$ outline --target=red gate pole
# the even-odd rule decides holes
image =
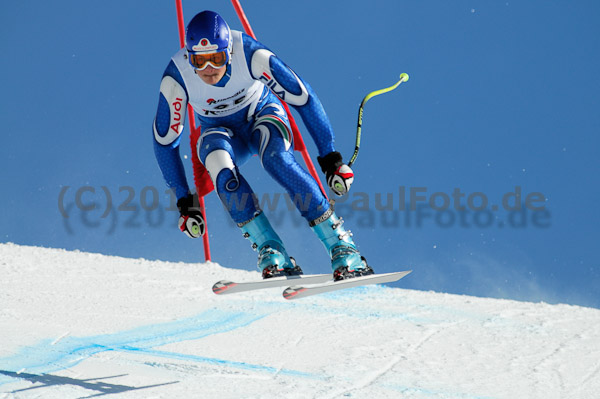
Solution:
[[[290,111],[288,104],[282,100],[282,103],[288,115],[294,138],[294,149],[300,152],[307,167],[309,172],[317,182],[322,192],[325,196],[327,198],[326,192],[322,185],[321,181],[308,152],[301,134],[297,125]],[[235,10],[247,34],[255,39],[256,37],[244,12],[239,1],[240,0],[231,0]]]
[[[180,47],[182,49],[185,45],[185,28],[181,0],[175,0],[177,14],[178,28]],[[208,225],[206,221],[206,211],[204,197],[199,197],[199,205],[205,217],[206,229],[203,238],[203,243],[205,259],[207,261],[211,260],[209,239],[208,234]],[[188,116],[190,131],[190,137],[197,131],[196,124],[195,126],[194,110],[188,101],[187,109],[188,107]],[[192,154],[192,159],[194,159],[194,154]]]

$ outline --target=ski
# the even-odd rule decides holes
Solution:
[[[297,299],[323,293],[354,287],[375,284],[387,283],[397,281],[413,271],[411,270],[407,271],[379,274],[374,274],[346,279],[338,281],[331,281],[331,278],[325,283],[309,287],[301,286],[291,286],[285,289],[283,293],[283,297],[288,300]]]
[[[288,286],[295,283],[308,285],[324,283],[332,279],[332,274],[312,274],[310,275],[302,275],[290,276],[274,277],[266,279],[246,282],[234,282],[226,280],[219,281],[213,285],[212,289],[215,294],[219,295],[236,293],[255,290],[278,287]]]

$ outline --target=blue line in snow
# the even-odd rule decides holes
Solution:
[[[196,355],[147,349],[128,348],[130,352],[141,353],[157,357],[161,357],[176,360],[192,361],[202,363],[206,363],[220,366],[224,366],[253,371],[267,372],[273,374],[277,374],[314,379],[323,379],[324,377],[316,374],[287,369],[278,369],[274,367],[242,362],[200,356]]]
[[[211,335],[223,333],[244,327],[266,316],[268,314],[254,314],[242,312],[229,312],[216,309],[211,309],[193,317],[160,324],[145,326],[126,331],[110,334],[87,337],[66,337],[52,346],[53,340],[45,339],[35,346],[25,347],[14,355],[0,359],[0,370],[18,372],[24,369],[31,374],[46,374],[73,367],[88,358],[101,352],[114,351],[135,352],[176,359],[204,362],[245,369],[273,373],[278,371],[271,367],[183,354],[153,350],[153,348],[176,342],[201,339]],[[309,377],[309,374],[288,370],[280,370],[279,373]],[[0,385],[13,381],[12,377],[0,375]]]

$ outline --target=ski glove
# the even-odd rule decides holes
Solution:
[[[180,212],[180,217],[178,223],[179,229],[191,238],[197,238],[202,236],[205,234],[206,226],[204,218],[199,207],[197,195],[188,194],[187,196],[180,198],[177,202],[177,206]]]
[[[341,154],[338,152],[332,152],[323,157],[317,157],[322,170],[326,175],[327,184],[336,195],[342,196],[348,192],[354,179],[354,174],[351,168],[347,165],[343,163]]]

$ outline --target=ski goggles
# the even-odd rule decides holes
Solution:
[[[192,53],[188,52],[188,58],[191,65],[197,70],[204,70],[210,64],[214,68],[219,69],[226,65],[229,59],[229,55],[227,49],[219,52],[213,53]]]

